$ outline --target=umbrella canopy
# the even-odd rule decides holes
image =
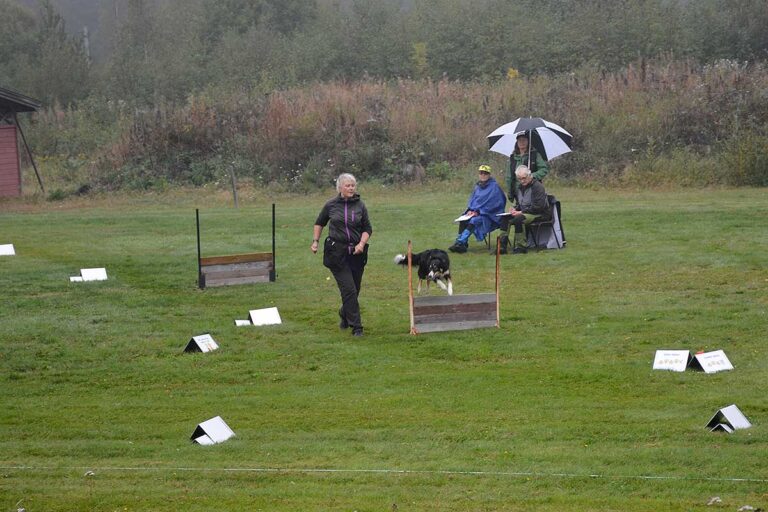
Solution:
[[[488,135],[489,145],[489,150],[508,156],[512,154],[515,148],[516,139],[519,134],[528,133],[531,146],[535,148],[546,162],[563,154],[571,151],[572,135],[560,126],[540,118],[530,117],[524,117],[501,126]]]

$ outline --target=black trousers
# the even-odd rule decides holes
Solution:
[[[337,283],[340,293],[342,301],[342,308],[341,312],[349,325],[354,330],[359,330],[363,328],[362,324],[358,299],[361,288],[362,279],[365,265],[364,260],[365,256],[363,254],[359,255],[345,254],[344,264],[340,269],[331,271]]]

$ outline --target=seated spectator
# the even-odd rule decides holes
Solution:
[[[506,205],[506,197],[503,191],[491,174],[491,167],[487,165],[481,165],[478,169],[479,180],[476,184],[471,195],[464,215],[470,216],[465,225],[460,223],[460,232],[454,244],[449,247],[450,252],[463,253],[467,251],[469,238],[473,233],[478,241],[482,241],[488,233],[500,227],[500,222],[498,214],[503,213]]]
[[[551,219],[551,211],[546,191],[542,183],[534,178],[529,168],[521,165],[515,171],[516,178],[520,185],[515,192],[514,205],[509,210],[510,216],[503,217],[501,229],[505,233],[501,235],[502,252],[506,252],[510,224],[514,225],[515,229],[512,254],[527,253],[527,238],[523,228],[537,219],[547,220]]]

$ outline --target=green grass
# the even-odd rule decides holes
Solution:
[[[391,262],[411,238],[416,250],[448,246],[455,234],[451,221],[462,208],[467,194],[395,191],[362,186],[375,229],[361,300],[367,336],[357,340],[337,328],[338,291],[319,257],[310,253],[311,225],[329,192],[307,197],[277,196],[277,282],[268,284],[197,290],[194,208],[200,206],[204,256],[270,249],[270,199],[244,194],[236,211],[219,196],[103,198],[91,205],[0,203],[0,243],[14,243],[18,256],[0,258],[2,344],[0,349],[0,511],[152,510],[156,511],[269,510],[397,510],[678,511],[767,507],[768,405],[766,322],[768,275],[768,203],[765,189],[711,190],[636,193],[552,188],[562,201],[568,249],[503,257],[500,328],[410,336],[406,272]],[[725,350],[736,370],[710,375],[651,371],[654,352],[663,348]],[[492,291],[494,260],[475,242],[468,254],[453,256],[457,294]],[[238,435],[222,445],[203,447],[188,442],[196,423],[220,414]],[[709,433],[703,426],[718,409],[735,402],[755,426],[730,435]],[[284,322],[278,327],[236,328],[233,321],[252,309],[277,305]],[[222,347],[211,354],[182,354],[188,339],[209,331]],[[107,282],[71,284],[67,277],[94,265],[108,268]],[[705,505],[712,495],[723,498],[719,508]]]

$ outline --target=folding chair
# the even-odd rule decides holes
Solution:
[[[564,241],[562,229],[560,222],[560,215],[561,209],[560,202],[552,195],[547,196],[551,208],[552,214],[549,220],[543,220],[537,219],[526,226],[530,241],[532,239],[534,249],[538,251],[543,248],[548,250],[550,240],[553,236],[556,248],[562,248],[564,245]],[[546,243],[542,244],[542,235],[547,235]]]

